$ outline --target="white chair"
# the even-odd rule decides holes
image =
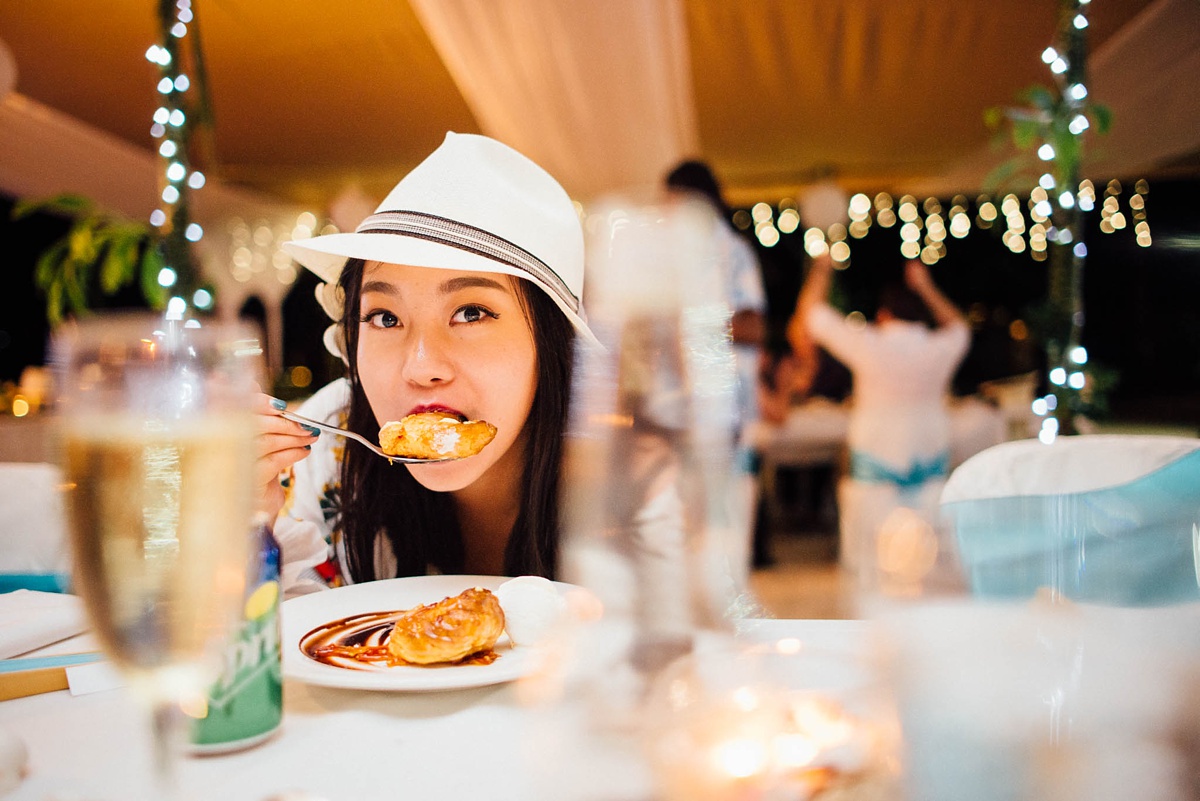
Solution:
[[[1169,436],[1089,435],[1057,438],[1050,446],[1031,439],[1004,443],[981,452],[954,470],[941,495],[941,509],[949,530],[955,534],[965,578],[975,595],[990,598],[1027,598],[1044,587],[1072,600],[1124,606],[1159,605],[1200,601],[1200,439]]]
[[[13,463],[0,463],[0,593],[22,588],[49,591],[64,591],[68,586],[69,556],[63,503],[61,471],[55,465],[40,463]]]
[[[1014,376],[982,382],[979,386],[979,394],[996,405],[1003,415],[1007,428],[1007,440],[1018,440],[1036,436],[1042,420],[1032,411],[1032,405],[1037,387],[1038,372],[1029,372]]]

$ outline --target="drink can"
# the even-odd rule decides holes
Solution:
[[[197,753],[219,753],[243,749],[263,741],[279,728],[282,718],[282,681],[280,603],[280,550],[268,523],[262,522],[255,526],[258,546],[256,575],[252,577],[244,606],[242,623],[225,651],[222,673],[209,690],[202,714],[194,715],[191,726],[192,752]]]

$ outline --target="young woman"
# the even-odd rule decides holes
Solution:
[[[319,436],[277,415],[279,401],[263,396],[260,470],[263,509],[278,514],[274,528],[284,556],[284,587],[291,595],[326,585],[435,572],[501,575],[554,575],[558,538],[558,482],[576,333],[591,339],[582,308],[583,240],[577,213],[568,196],[548,174],[516,152],[487,137],[449,134],[444,143],[401,182],[355,232],[286,243],[287,252],[326,281],[317,296],[336,321],[325,342],[347,362],[347,376],[319,391],[297,411],[305,416],[343,426],[376,442],[382,424],[423,410],[492,423],[498,429],[494,440],[475,456],[452,462],[396,466],[353,442],[326,434]]]

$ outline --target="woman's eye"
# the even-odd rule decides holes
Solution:
[[[363,316],[362,321],[376,328],[389,328],[396,327],[399,323],[398,317],[390,312],[384,311],[374,311]]]
[[[458,309],[452,318],[454,322],[463,323],[473,323],[478,322],[486,318],[498,319],[498,315],[486,308],[478,305],[467,305]]]

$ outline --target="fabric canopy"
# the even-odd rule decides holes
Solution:
[[[580,196],[656,181],[679,157],[704,153],[718,168],[736,201],[746,203],[804,193],[806,187],[832,178],[853,189],[936,194],[978,190],[1001,156],[981,143],[982,108],[1015,102],[1015,89],[1052,80],[1037,54],[1052,41],[1058,12],[1054,4],[948,4],[923,0],[899,4],[864,4],[851,0],[758,3],[750,14],[745,4],[714,0],[584,0],[568,4],[547,0],[511,0],[502,4],[464,0],[412,0],[413,6],[482,130],[532,155]],[[1161,0],[1141,9],[1127,4],[1123,14],[1093,15],[1102,46],[1091,56],[1092,94],[1114,111],[1115,126],[1109,137],[1091,137],[1087,170],[1103,177],[1151,169],[1200,151],[1200,109],[1192,76],[1200,65],[1200,6],[1191,0]]]
[[[562,3],[557,0],[509,0],[501,4],[472,0],[411,0],[414,7],[483,131],[532,157],[578,196],[588,196],[625,186],[657,182],[675,161],[698,150],[684,12],[681,0],[609,0],[605,2]]]
[[[651,183],[680,156],[700,156],[711,162],[735,205],[797,196],[822,180],[834,180],[846,191],[930,194],[972,193],[1000,156],[989,149],[983,110],[1014,103],[1020,89],[1053,81],[1039,54],[1054,40],[1060,4],[1038,0],[949,3],[939,0],[864,3],[860,0],[357,0],[351,4],[257,0],[252,3],[197,3],[215,122],[212,176],[324,212],[348,190],[377,201],[451,130],[493,134],[545,164],[580,199],[626,185]],[[1200,54],[1200,4],[1192,0],[1108,0],[1089,4],[1091,98],[1113,110],[1114,128],[1106,137],[1088,134],[1086,168],[1099,178],[1155,177],[1170,171],[1200,176],[1200,104],[1195,80]],[[0,32],[16,63],[16,96],[21,96],[153,154],[148,122],[157,102],[155,68],[141,56],[158,35],[152,7],[140,2],[82,13],[75,0],[40,0],[36,3],[0,3]],[[54,168],[47,157],[13,167],[28,173]],[[156,190],[146,182],[147,205]]]

